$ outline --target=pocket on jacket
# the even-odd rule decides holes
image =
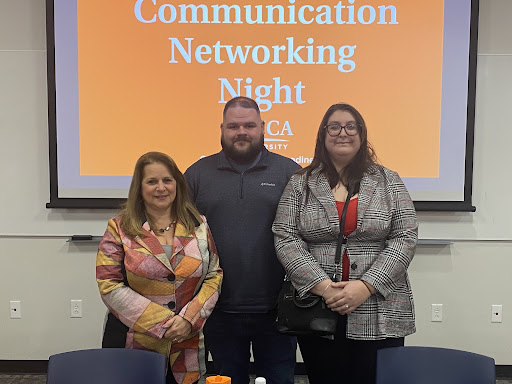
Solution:
[[[408,334],[407,329],[414,329],[415,316],[413,303],[411,294],[407,293],[395,293],[390,294],[386,299],[380,302],[380,306],[383,318],[384,318],[386,326],[386,333],[402,335],[404,332]]]

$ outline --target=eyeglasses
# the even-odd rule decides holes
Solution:
[[[341,132],[342,128],[344,128],[347,135],[349,136],[353,136],[358,134],[360,125],[356,123],[349,123],[345,126],[341,126],[341,125],[336,123],[332,123],[325,126],[325,128],[327,132],[331,137],[335,137],[339,135]]]

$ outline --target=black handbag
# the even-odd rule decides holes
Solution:
[[[298,336],[305,335],[329,336],[335,334],[337,325],[338,313],[333,311],[327,307],[322,297],[308,292],[302,299],[289,280],[285,280],[278,298],[276,328],[281,333]],[[343,235],[346,213],[353,190],[349,188],[346,200],[342,212],[340,222],[340,229],[335,256],[335,269],[331,279],[333,281],[339,281],[341,268],[341,249],[348,239]]]

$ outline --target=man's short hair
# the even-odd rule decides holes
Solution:
[[[252,99],[247,97],[242,96],[238,96],[228,101],[225,105],[223,112],[223,117],[225,117],[227,110],[232,107],[239,106],[243,108],[255,109],[257,112],[258,116],[260,116],[260,110],[257,103]]]

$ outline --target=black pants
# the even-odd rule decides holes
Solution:
[[[265,377],[268,384],[294,384],[294,371],[296,359],[296,338],[278,333],[276,329],[276,310],[265,313],[228,313],[215,310],[205,323],[204,332],[206,346],[211,352],[215,368],[217,374],[230,377],[232,384],[250,384],[249,375],[250,353],[252,347],[256,375]]]
[[[339,316],[337,331],[334,340],[313,336],[298,336],[298,342],[306,368],[310,384],[327,383],[360,384],[375,384],[377,350],[384,348],[404,346],[404,338],[390,338],[382,340],[353,340],[345,338],[347,316]]]

